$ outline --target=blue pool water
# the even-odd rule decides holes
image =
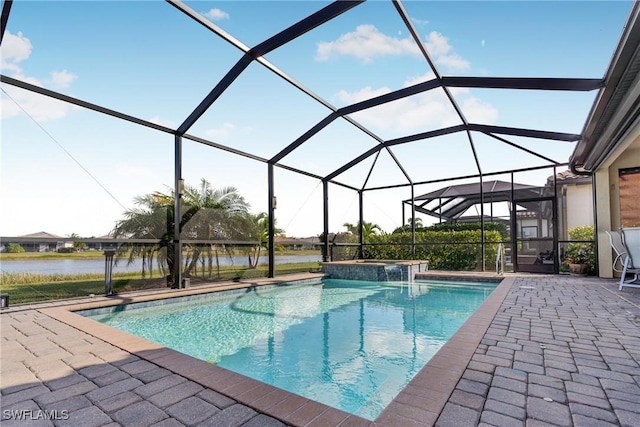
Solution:
[[[109,325],[258,380],[371,420],[375,419],[384,408],[457,330],[495,288],[493,284],[478,284],[422,282],[409,283],[389,282],[369,282],[325,279],[317,284],[276,286],[267,288],[253,288],[225,295],[207,294],[187,301],[165,300],[162,305],[134,304],[109,312],[103,309],[80,313]]]

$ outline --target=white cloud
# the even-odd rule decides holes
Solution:
[[[485,40],[483,40],[485,39],[481,40],[481,46],[484,47],[485,47]]]
[[[321,61],[327,60],[335,56],[353,56],[365,62],[370,62],[376,57],[392,55],[405,55],[410,54],[414,55],[419,53],[414,41],[410,37],[404,38],[391,37],[381,33],[374,25],[358,25],[355,31],[341,35],[337,40],[329,42],[319,42],[317,45],[316,60]]]
[[[237,130],[236,126],[231,123],[226,122],[221,127],[208,129],[204,132],[208,137],[215,138],[227,137],[233,134]]]
[[[26,112],[37,121],[41,122],[59,119],[65,117],[71,109],[80,107],[74,107],[70,104],[8,85],[3,87],[11,99],[3,93],[0,99],[0,115],[2,119],[6,119],[17,116]],[[43,87],[40,81],[34,78],[24,76],[19,74],[12,76],[17,79],[38,86]]]
[[[342,89],[337,95],[338,98],[347,105],[352,104],[368,99],[383,95],[392,91],[386,87],[375,89],[372,89],[369,85],[355,92],[348,92]]]
[[[212,19],[210,20],[218,21],[228,19],[230,18],[230,15],[222,10],[217,8],[212,8],[207,12],[203,14],[206,17]]]
[[[355,31],[343,34],[334,41],[318,43],[315,60],[320,61],[325,61],[338,56],[352,56],[366,63],[372,62],[375,58],[385,56],[401,56],[410,55],[419,56],[420,52],[417,45],[411,37],[404,38],[388,36],[382,33],[374,25],[359,25]],[[452,47],[449,43],[448,38],[436,31],[431,31],[424,42],[424,46],[436,62],[448,68],[463,69],[469,68],[469,62],[464,59],[457,54],[452,52]]]
[[[420,25],[426,25],[430,22],[428,20],[424,20],[412,17],[410,18],[413,23]]]
[[[66,70],[59,71],[51,71],[51,80],[53,84],[59,87],[64,88],[68,88],[73,81],[77,79],[77,75],[70,73]]]
[[[355,119],[366,124],[374,129],[395,131],[401,133],[418,132],[436,128],[452,126],[462,124],[459,118],[442,89],[433,89],[432,90],[352,114]],[[469,121],[487,124],[494,123],[498,115],[497,110],[489,104],[469,95],[469,90],[465,88],[451,88],[451,92],[461,104],[461,108]],[[335,95],[338,99],[348,105],[391,92],[391,88],[385,87],[376,88],[365,87],[352,93],[342,90]],[[404,83],[403,87],[411,86],[434,78],[434,74],[430,72],[425,74],[407,79]]]
[[[424,44],[429,54],[436,57],[447,54],[452,48],[448,41],[448,38],[436,31],[431,31],[427,37],[427,41]]]
[[[482,101],[474,96],[464,99],[461,108],[467,119],[470,123],[490,124],[495,123],[498,116],[498,112],[494,107],[487,103]]]
[[[466,70],[470,66],[469,62],[456,53],[452,53],[452,47],[449,43],[448,38],[436,31],[429,32],[425,46],[428,52],[438,64],[451,69]]]
[[[4,89],[8,95],[3,94],[0,98],[0,118],[5,119],[17,116],[26,112],[37,121],[46,121],[58,119],[65,117],[70,109],[79,108],[63,102],[5,84]],[[30,57],[33,47],[29,39],[20,32],[15,35],[6,30],[0,54],[3,71],[8,70],[12,72],[11,77],[39,87],[44,87],[43,83],[36,77],[28,76],[23,73],[20,63],[26,60]],[[68,88],[77,76],[65,70],[60,71],[52,71],[48,82],[60,88]]]
[[[10,70],[16,72],[22,71],[18,64],[26,59],[30,56],[32,49],[31,41],[20,32],[16,36],[9,31],[6,31],[3,38],[2,49],[0,50],[1,66],[3,70]]]
[[[431,80],[432,80],[436,77],[435,76],[433,72],[428,72],[424,74],[410,78],[409,78],[404,82],[403,87],[407,87],[411,86]]]
[[[174,129],[176,126],[175,122],[171,120],[163,119],[157,115],[149,119],[149,122],[159,125]]]
[[[437,63],[446,67],[450,69],[463,70],[469,69],[470,65],[468,61],[464,59],[455,53],[450,55],[443,55],[436,58]]]
[[[451,108],[443,91],[436,89],[369,109],[353,114],[354,118],[374,128],[384,130],[393,130],[401,132],[416,132],[429,128],[455,125],[460,123],[455,111]],[[391,88],[385,87],[373,89],[369,86],[354,92],[340,91],[337,95],[339,99],[347,104],[353,103],[391,92]],[[407,87],[433,78],[432,72],[407,80],[403,86]]]

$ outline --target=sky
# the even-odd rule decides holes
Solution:
[[[13,4],[0,51],[2,74],[176,129],[242,55],[239,50],[163,1],[17,1]],[[168,191],[174,180],[174,136],[1,84],[0,236],[15,236],[44,231],[59,235],[101,236],[110,232],[125,210],[135,208],[134,197],[157,191]],[[606,72],[632,4],[628,1],[494,1],[408,1],[403,4],[440,75],[457,76],[602,78]],[[368,1],[264,56],[268,61],[334,107],[341,107],[434,78],[432,71],[390,1]],[[274,156],[331,112],[254,60],[187,133],[264,158]],[[597,92],[520,91],[456,88],[450,92],[469,122],[580,134]],[[254,46],[328,4],[322,1],[186,1],[188,6],[248,46]],[[255,213],[267,211],[267,166],[259,162],[187,140],[183,144],[183,176],[187,184],[197,185],[203,177],[216,188],[236,186]],[[352,118],[384,141],[462,123],[441,88],[352,114]],[[390,149],[414,183],[479,173],[468,138],[460,133],[396,146]],[[379,143],[345,119],[337,119],[280,162],[324,177]],[[322,233],[322,184],[316,179],[275,168],[276,222],[289,236],[306,237]],[[407,179],[385,150],[339,175],[335,180],[357,188],[407,184]],[[545,161],[480,134],[472,134],[482,173],[548,165]],[[411,198],[410,186],[364,193],[365,221],[373,222],[389,233],[411,215],[402,211],[401,201]],[[358,222],[358,193],[332,184],[329,189],[330,231],[346,231],[342,224]],[[560,162],[567,162],[575,144],[510,136],[511,141]],[[551,169],[515,174],[517,183],[543,185]],[[448,184],[416,185],[415,195],[427,193]],[[507,174],[490,178],[509,180]]]

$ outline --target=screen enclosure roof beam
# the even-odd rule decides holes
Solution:
[[[337,1],[325,7],[259,44],[255,47],[246,51],[243,56],[194,110],[178,129],[179,134],[184,134],[206,111],[246,68],[253,60],[266,54],[291,41],[318,26],[336,17],[360,3],[362,1]],[[187,11],[180,8],[177,2],[170,3],[187,14]]]
[[[499,136],[488,133],[484,134],[513,147],[528,153],[558,166],[559,162],[528,149],[519,145]]]
[[[465,179],[477,178],[515,173],[526,172],[537,170],[546,169],[553,167],[559,167],[568,166],[567,162],[556,165],[544,165],[522,168],[492,172],[486,172],[481,175],[479,174],[445,178],[416,182],[412,185],[416,186],[434,183],[460,180]],[[365,191],[369,191],[382,190],[405,187],[409,186],[409,184],[396,184],[394,185],[373,187],[362,190]],[[412,199],[406,199],[409,201]]]
[[[468,130],[484,133],[492,133],[533,138],[572,142],[580,140],[580,135],[576,134],[536,130],[489,125],[473,124],[468,124]]]
[[[252,50],[247,46],[216,25],[211,22],[182,2],[177,0],[166,0],[173,6],[225,40],[240,50],[247,56],[253,56]],[[337,108],[286,74],[263,57],[263,56],[252,58],[296,88],[327,108],[333,113],[337,113]],[[333,3],[316,13],[320,18],[323,10],[330,11],[333,16],[323,16],[325,22],[362,3],[362,0],[358,1],[337,1]],[[382,144],[383,139],[376,135],[370,130],[351,118],[344,116],[345,120],[378,142]],[[284,45],[283,40],[273,40],[275,36],[257,46],[263,45],[260,49],[275,48]],[[213,98],[215,94],[210,94],[192,114],[196,120],[207,110],[200,111],[205,105],[208,98]],[[393,153],[387,148],[390,155],[398,167],[410,182],[408,175]],[[292,146],[295,142],[286,148],[288,154],[305,141],[299,141],[298,146]],[[178,130],[187,129],[194,124],[186,121]],[[313,21],[307,21],[307,25],[311,25]],[[324,22],[314,24],[314,28]],[[278,153],[278,161],[282,158]],[[291,33],[287,33],[291,38]]]
[[[116,118],[127,121],[169,134],[176,135],[177,131],[173,129],[104,107],[66,95],[3,75],[0,75],[0,82],[7,84],[64,102],[94,111]],[[190,134],[186,134],[181,137],[247,158],[264,163],[268,163],[267,159],[202,138]],[[322,177],[293,167],[279,164],[275,164],[275,166],[308,176],[320,180],[324,179]],[[331,183],[342,186],[357,191],[356,188],[340,182],[330,181]]]
[[[7,0],[3,1],[3,6],[2,8],[0,24],[1,24],[0,33],[0,44],[3,39],[4,39],[4,35],[8,21],[9,16],[12,4],[12,0]]]
[[[336,170],[325,177],[325,179],[333,179],[347,170],[368,158],[368,157],[385,147],[431,138],[457,132],[461,132],[465,130],[465,125],[459,125],[451,127],[421,133],[404,137],[398,138],[384,142],[382,146],[373,147]]]
[[[154,123],[123,113],[66,95],[16,79],[4,75],[0,75],[0,81],[7,84],[36,93],[55,99],[91,110],[127,121],[174,135],[176,134],[176,130]]]
[[[499,77],[461,77],[454,76],[450,77],[442,77],[442,84],[449,87],[479,88],[492,89],[536,90],[578,91],[590,91],[599,89],[604,86],[604,79],[558,78],[513,78],[509,77],[505,78]]]
[[[468,121],[460,107],[453,96],[450,90],[443,82],[442,77],[439,73],[435,64],[428,52],[409,15],[400,0],[393,0],[394,5],[405,25],[411,34],[422,55],[427,61],[433,71],[436,78],[440,83],[442,88],[450,103],[453,107],[456,113],[464,125],[468,125]],[[467,129],[467,136],[479,174],[483,174],[480,163],[471,134]]]

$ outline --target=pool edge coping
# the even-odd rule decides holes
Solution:
[[[481,305],[392,401],[375,420],[376,426],[391,426],[396,425],[399,418],[406,419],[405,425],[434,425],[456,387],[480,343],[515,281],[517,276],[503,278],[492,292]],[[407,412],[417,418],[406,417]],[[461,280],[466,279],[460,275]]]
[[[235,289],[289,282],[293,277],[282,277],[277,280],[269,280],[249,282],[236,282],[210,287],[195,288],[123,298],[117,300],[106,298],[100,300],[55,307],[45,307],[36,310],[44,314],[139,357],[231,398],[259,412],[295,426],[303,427],[316,423],[320,425],[395,426],[400,418],[404,425],[429,426],[434,425],[514,282],[516,277],[504,277],[488,297],[460,328],[387,406],[375,420],[371,421],[256,380],[98,322],[75,313],[80,310]],[[322,274],[310,275],[306,278],[322,277]]]

